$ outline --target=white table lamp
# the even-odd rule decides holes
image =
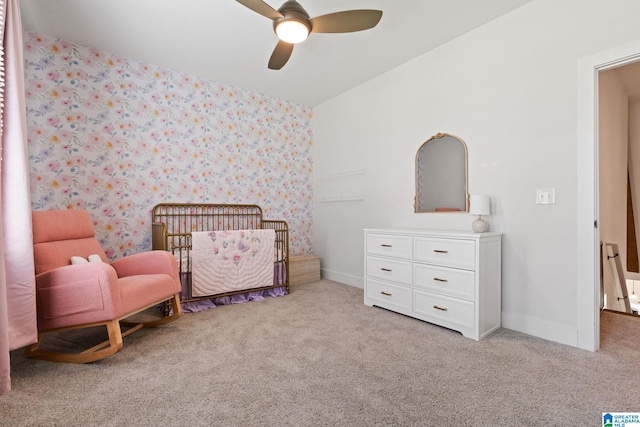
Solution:
[[[478,233],[482,233],[487,232],[489,228],[489,224],[484,220],[482,218],[483,215],[486,216],[490,215],[490,200],[489,196],[483,195],[470,195],[470,206],[469,213],[473,215],[478,215],[478,219],[475,220],[472,224],[472,228],[474,232]]]

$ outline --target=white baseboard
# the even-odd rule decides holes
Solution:
[[[544,339],[556,342],[574,347],[578,347],[578,332],[576,328],[568,327],[567,326],[515,314],[502,312],[502,327],[513,330]]]
[[[330,280],[342,283],[362,289],[364,289],[364,281],[363,277],[353,276],[338,272],[325,269],[321,269],[321,277],[324,279]]]

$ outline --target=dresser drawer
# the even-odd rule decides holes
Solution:
[[[417,314],[424,316],[426,318],[433,319],[434,323],[438,323],[444,326],[455,327],[460,327],[470,329],[475,329],[475,304],[472,302],[447,297],[418,290],[414,290],[413,299],[413,311]]]
[[[374,279],[366,278],[366,297],[371,302],[382,307],[398,310],[406,312],[411,310],[411,300],[412,302],[411,288],[396,284],[380,281]]]
[[[374,255],[378,255],[409,259],[412,257],[412,236],[377,234],[372,233],[367,234],[366,243],[366,253]]]
[[[476,264],[475,242],[471,240],[455,239],[444,239],[421,237],[414,237],[414,260],[437,265],[471,270],[475,270]]]
[[[426,264],[415,263],[413,266],[413,287],[456,298],[462,298],[471,301],[475,301],[475,272],[473,271],[443,267]]]
[[[412,273],[411,262],[397,259],[366,256],[366,276],[397,282],[409,285],[412,281]]]

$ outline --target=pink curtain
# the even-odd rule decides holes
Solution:
[[[4,86],[4,97],[0,92],[0,99],[2,107],[0,178],[1,189],[0,208],[0,240],[2,244],[0,248],[0,395],[9,392],[11,388],[10,375],[10,351],[37,342],[37,324],[35,302],[35,284],[32,242],[30,193],[28,173],[29,168],[28,161],[26,130],[24,73],[22,31],[19,7],[19,0],[0,0],[0,4],[6,13],[3,20],[4,53],[0,52],[0,65],[4,62],[5,74],[3,83],[0,75],[0,87]]]

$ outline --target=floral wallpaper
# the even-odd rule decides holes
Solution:
[[[87,209],[95,220],[97,236],[110,259],[151,249],[150,211],[156,204],[166,202],[256,204],[262,207],[264,218],[286,220],[290,228],[290,254],[312,253],[312,157],[311,110],[304,106],[145,63],[136,61],[36,33],[25,33],[25,78],[32,209],[75,208]]]

